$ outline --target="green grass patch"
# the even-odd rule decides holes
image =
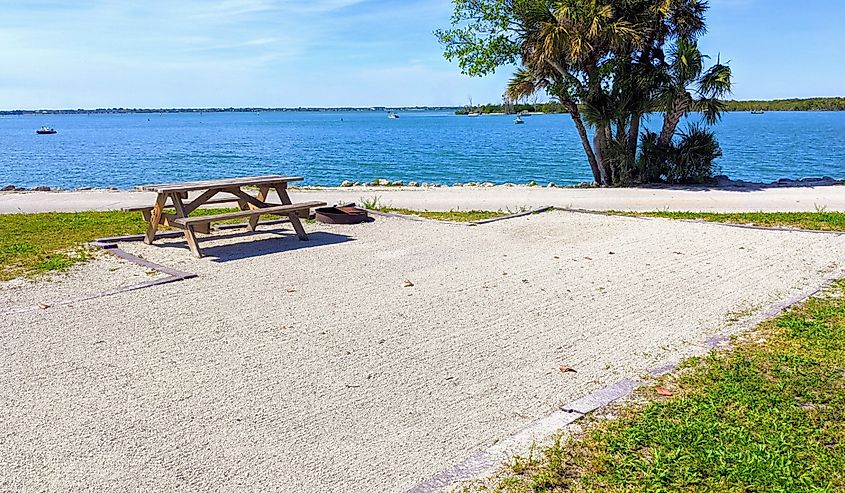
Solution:
[[[98,238],[142,233],[146,231],[147,224],[138,212],[111,211],[93,212],[64,213],[0,214],[0,280],[7,280],[17,277],[34,275],[46,272],[65,270],[75,264],[90,258],[90,252],[83,248],[84,244]],[[232,211],[236,209],[200,209],[191,215],[212,214]]]
[[[845,212],[775,212],[735,213],[680,212],[661,211],[651,212],[634,212],[612,211],[613,214],[643,217],[653,217],[673,219],[700,220],[723,223],[744,224],[767,227],[785,227],[809,230],[830,231],[845,231]]]
[[[734,341],[733,349],[714,352],[705,357],[688,360],[681,369],[656,382],[674,392],[671,397],[659,397],[652,386],[641,390],[632,401],[619,407],[616,419],[587,421],[585,432],[573,438],[563,439],[529,457],[517,458],[502,477],[479,491],[518,492],[824,492],[845,491],[845,296],[845,283],[839,281],[824,297],[815,298],[758,327],[753,333]]]
[[[472,222],[505,216],[510,213],[499,211],[468,210],[432,211],[422,211],[400,208],[382,207],[379,211],[407,215],[412,215],[428,219],[444,221],[459,222]]]
[[[91,258],[91,252],[83,247],[84,244],[98,238],[145,233],[147,225],[139,212],[109,211],[70,213],[0,214],[0,282],[18,277],[65,270],[77,263]],[[388,212],[415,215],[436,220],[468,222],[503,216],[507,212],[495,211],[457,211],[439,212],[389,208],[376,203],[374,208]],[[235,211],[235,208],[197,209],[191,215],[207,215]],[[235,219],[221,223],[241,223],[244,219]],[[262,218],[274,218],[272,214]]]
[[[361,206],[366,209],[389,213],[418,216],[423,218],[435,220],[457,222],[472,222],[500,217],[515,213],[510,211],[457,210],[443,211],[422,211],[403,208],[395,208],[381,202],[380,195],[367,198],[362,197],[360,200]],[[522,212],[527,210],[525,207],[515,212]]]

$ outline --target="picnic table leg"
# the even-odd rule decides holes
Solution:
[[[308,240],[308,237],[298,215],[295,212],[288,215],[290,221],[300,240],[304,241]],[[290,205],[292,202],[286,191],[286,184],[277,184],[275,188],[282,204],[285,205]]]
[[[185,226],[185,237],[190,250],[195,257],[202,258],[202,253],[200,249],[196,238],[194,226],[189,224]],[[188,216],[181,198],[180,194],[172,194],[172,200],[178,217],[184,218]]]
[[[257,198],[260,202],[265,202],[269,191],[269,187],[265,186],[261,186],[258,193]],[[260,216],[256,215],[249,218],[249,222],[248,227],[250,231],[254,232],[259,221]],[[249,204],[250,208],[257,209],[253,204]]]
[[[167,194],[159,193],[157,197],[156,202],[149,216],[149,224],[144,241],[145,243],[149,245],[153,244],[157,230],[161,220],[165,203],[167,199]]]

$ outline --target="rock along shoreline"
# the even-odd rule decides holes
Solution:
[[[336,186],[312,185],[292,186],[291,188],[306,189],[368,187],[425,188],[460,187],[485,188],[502,187],[533,187],[556,188],[600,188],[593,182],[586,182],[562,185],[552,182],[541,184],[533,180],[526,183],[497,183],[486,181],[455,182],[450,185],[436,182],[391,180],[380,178],[364,182],[358,181],[344,180]],[[733,180],[725,175],[714,176],[711,181],[704,183],[681,185],[673,185],[661,183],[646,184],[618,188],[643,188],[654,187],[659,188],[677,186],[729,188],[766,187],[824,186],[835,185],[845,185],[845,180],[828,177],[807,177],[798,179],[782,178],[769,183],[738,180]],[[10,184],[0,187],[0,192],[69,192],[92,191],[135,191],[135,188],[123,189],[115,187],[85,187],[69,188],[44,186],[22,187]]]

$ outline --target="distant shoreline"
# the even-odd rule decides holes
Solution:
[[[108,108],[86,109],[50,109],[28,110],[0,110],[0,115],[5,116],[59,114],[144,114],[167,113],[250,113],[273,112],[324,112],[329,113],[346,112],[363,112],[361,113],[398,111],[407,112],[442,111],[450,112],[459,109],[459,107],[426,107],[418,106],[416,107],[310,107],[288,108],[245,107],[211,108]]]
[[[122,108],[66,109],[10,110],[0,110],[0,115],[4,116],[62,114],[131,114],[176,113],[234,113],[287,112],[325,112],[329,113],[344,112],[420,112],[429,111],[468,112],[468,107],[462,106],[374,106],[370,107],[221,107],[199,108]],[[797,98],[766,100],[723,100],[726,112],[746,112],[754,110],[771,111],[845,111],[845,97],[825,97],[823,98]],[[502,104],[486,104],[473,107],[473,110],[484,114],[499,113],[506,113]],[[555,103],[542,103],[538,105],[516,105],[531,111],[530,107],[539,106],[547,113],[565,113],[564,109]]]

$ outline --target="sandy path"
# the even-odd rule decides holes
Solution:
[[[378,188],[364,187],[297,190],[291,194],[304,200],[321,200],[330,203],[346,203],[379,196],[383,203],[396,207],[435,210],[463,209],[512,210],[524,207],[552,206],[596,210],[624,210],[647,211],[663,210],[728,212],[739,211],[815,211],[820,209],[845,211],[845,186],[743,188],[710,189],[706,188],[636,188],[614,189],[579,189],[499,186],[488,188],[476,187],[408,188]],[[0,213],[120,209],[122,207],[151,205],[155,197],[147,193],[122,191],[55,192],[0,193]]]
[[[200,274],[196,279],[73,305],[0,317],[0,488],[24,491],[89,489],[99,491],[401,491],[545,415],[561,403],[684,354],[724,327],[731,313],[748,314],[821,282],[845,257],[845,236],[751,230],[716,225],[552,212],[475,227],[387,218],[361,226],[306,225],[313,238],[308,244],[266,233],[248,242],[239,236],[205,243],[210,259],[194,260],[179,241],[156,247],[127,243],[124,248],[159,263]],[[578,373],[559,373],[560,363],[578,368]]]

